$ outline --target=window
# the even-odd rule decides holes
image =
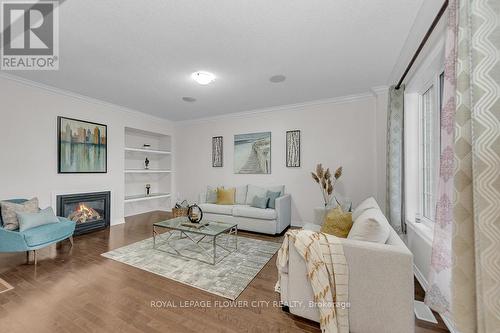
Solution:
[[[439,173],[440,137],[440,113],[442,106],[442,98],[443,74],[440,74],[432,84],[428,85],[427,89],[420,96],[420,157],[420,170],[419,174],[420,192],[420,215],[424,222],[434,222],[437,197]]]

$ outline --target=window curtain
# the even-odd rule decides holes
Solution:
[[[429,307],[446,317],[451,315],[451,239],[452,233],[454,181],[454,128],[456,105],[456,86],[457,80],[456,73],[457,27],[457,0],[450,0],[448,5],[445,50],[445,63],[442,108],[440,118],[440,159],[438,189],[432,250],[428,290],[426,291],[425,302]]]
[[[429,280],[430,284],[425,301],[429,306],[447,317],[451,317],[457,331],[463,333],[473,333],[500,332],[500,170],[500,2],[496,0],[450,0],[449,5],[446,44],[444,107],[441,117],[441,131],[442,139],[440,173],[439,198],[436,209],[437,214]]]
[[[389,221],[394,229],[399,233],[404,231],[403,207],[404,197],[404,179],[403,175],[404,165],[403,145],[404,131],[404,84],[397,90],[394,85],[389,88],[388,113],[388,122],[387,126],[388,130],[387,143],[387,198],[386,209]]]
[[[462,333],[473,333],[500,332],[500,0],[460,0],[459,12],[457,78],[457,106],[455,128],[456,136],[454,142],[456,167],[454,174],[454,187],[456,199],[453,211],[454,219],[452,242],[453,273],[452,278],[452,308],[453,320],[458,331]]]

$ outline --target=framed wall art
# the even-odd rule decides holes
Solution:
[[[107,126],[102,124],[64,117],[58,117],[58,173],[107,173]]]

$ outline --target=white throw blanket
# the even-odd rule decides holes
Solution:
[[[322,332],[329,333],[349,333],[348,308],[348,272],[348,268],[341,243],[337,237],[307,230],[292,230],[287,232],[281,248],[278,253],[277,263],[278,271],[280,276],[288,264],[289,254],[288,244],[291,239],[297,251],[305,261],[307,270],[307,277],[310,282],[314,295],[314,300],[317,304],[318,309],[320,313],[320,324]],[[276,288],[279,292],[279,278]]]

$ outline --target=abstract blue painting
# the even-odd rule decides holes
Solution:
[[[85,121],[62,117],[58,117],[58,173],[107,173],[107,126],[102,124],[93,123]]]

